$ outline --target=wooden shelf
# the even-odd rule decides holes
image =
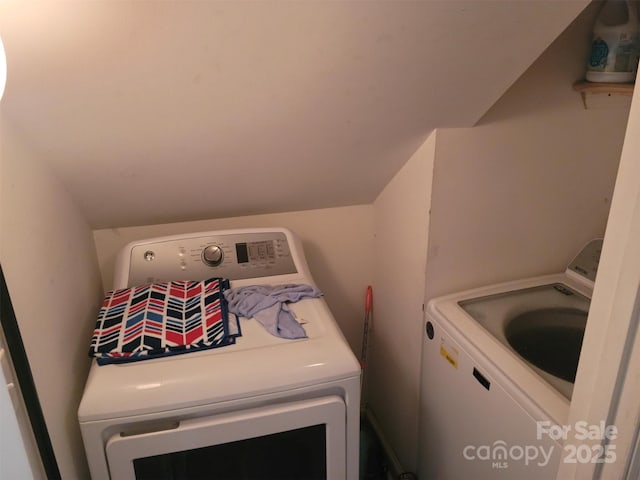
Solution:
[[[611,96],[615,95],[628,96],[633,96],[634,87],[634,83],[603,83],[582,81],[574,84],[573,89],[581,94],[585,110],[587,107],[587,95],[604,95]]]

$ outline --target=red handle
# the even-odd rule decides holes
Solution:
[[[373,295],[371,286],[368,286],[366,292],[365,310],[367,314],[371,311],[372,307],[372,301],[373,301],[372,297]]]

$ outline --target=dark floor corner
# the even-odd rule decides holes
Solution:
[[[374,430],[367,419],[366,415],[361,415],[360,440],[360,480],[383,480],[387,478],[387,473],[389,469],[382,446]]]

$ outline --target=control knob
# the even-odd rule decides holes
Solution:
[[[222,263],[224,256],[222,249],[217,245],[209,245],[203,250],[202,255],[203,262],[208,265],[213,267],[218,266]]]

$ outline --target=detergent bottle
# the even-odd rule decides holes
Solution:
[[[630,0],[608,0],[602,8],[597,18],[594,28],[591,49],[587,65],[586,80],[593,82],[607,82],[622,83],[631,82],[635,80],[640,50],[639,28],[637,4]]]

